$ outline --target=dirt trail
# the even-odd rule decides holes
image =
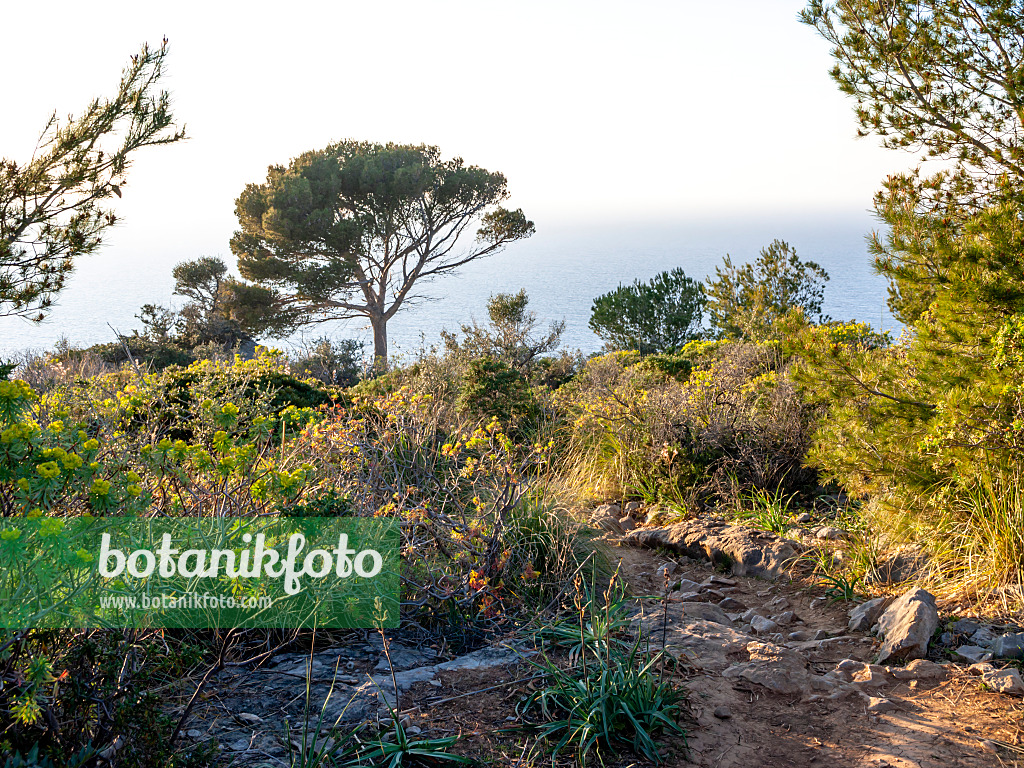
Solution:
[[[704,622],[688,625],[670,600],[666,646],[688,659],[690,666],[686,681],[697,723],[690,735],[690,760],[677,760],[670,765],[696,765],[714,768],[772,768],[814,766],[921,768],[1016,766],[1021,755],[992,743],[1021,744],[1021,699],[983,691],[978,678],[951,664],[945,680],[889,680],[888,684],[861,686],[866,694],[855,691],[840,698],[808,701],[806,693],[777,693],[741,678],[722,676],[727,666],[748,661],[746,644],[755,639],[724,627],[713,630]],[[729,576],[730,584],[711,584],[711,588],[750,608],[764,606],[783,597],[796,617],[789,630],[820,630],[839,637],[803,654],[811,671],[822,675],[844,659],[871,662],[878,643],[867,635],[846,632],[848,616],[844,607],[823,602],[821,593],[798,583]],[[665,580],[658,571],[670,558],[643,548],[613,547],[613,557],[635,594],[662,594]],[[683,560],[671,578],[703,583],[716,574],[710,564]],[[660,644],[659,621],[664,619],[664,602],[647,600],[645,625],[653,642]],[[894,708],[887,713],[869,713],[867,695],[888,700]]]

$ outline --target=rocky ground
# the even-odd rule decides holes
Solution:
[[[792,573],[792,561],[807,544],[720,521],[701,519],[668,526],[644,525],[612,505],[594,514],[595,523],[608,531],[604,541],[637,600],[633,627],[680,660],[677,673],[688,691],[692,717],[687,745],[670,741],[668,766],[775,768],[817,765],[928,768],[1017,765],[1022,753],[1022,683],[1017,665],[1023,638],[1017,626],[941,616],[931,595],[909,583],[893,586],[886,595],[867,602],[831,603],[820,588]],[[388,705],[398,706],[411,733],[417,737],[463,736],[453,751],[490,760],[497,765],[541,765],[544,757],[527,758],[530,739],[507,729],[517,721],[515,706],[532,686],[528,644],[511,637],[470,653],[452,654],[447,648],[399,637],[391,647],[394,683],[380,638],[367,633],[339,647],[276,655],[256,669],[230,668],[216,677],[190,719],[186,736],[190,741],[218,740],[224,765],[277,767],[289,765],[284,720],[289,721],[294,743],[304,723],[315,723],[322,711],[326,722],[343,724],[334,734],[346,734],[357,724],[387,719]],[[630,755],[619,755],[608,765],[645,766]]]

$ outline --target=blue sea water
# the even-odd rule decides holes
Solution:
[[[600,349],[601,342],[587,327],[593,298],[622,284],[647,279],[664,270],[680,266],[694,279],[711,275],[727,253],[738,264],[756,259],[759,250],[776,238],[787,240],[802,259],[818,261],[832,277],[825,292],[825,311],[836,319],[865,321],[882,330],[900,330],[886,309],[886,282],[872,271],[865,237],[876,225],[867,212],[844,215],[752,216],[642,222],[539,223],[536,236],[421,287],[421,299],[403,308],[388,325],[391,352],[408,359],[438,341],[441,329],[455,330],[470,319],[486,320],[486,303],[491,294],[527,289],[531,308],[542,321],[565,319],[564,347],[590,352]],[[178,261],[207,253],[152,253],[144,260],[111,246],[81,264],[48,320],[36,326],[19,318],[0,318],[0,352],[8,355],[21,350],[49,348],[62,337],[79,346],[115,340],[112,327],[125,334],[140,323],[133,317],[143,303],[174,304],[170,268]],[[268,342],[284,348],[318,336],[365,339],[369,350],[370,334],[364,321],[350,320],[310,327],[288,340]]]

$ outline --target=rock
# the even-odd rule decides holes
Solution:
[[[805,524],[811,522],[812,516],[808,513],[804,512],[795,517],[795,522],[801,524]]]
[[[986,649],[979,646],[965,645],[955,649],[954,653],[964,659],[973,663],[977,663],[987,661],[993,657],[992,653]]]
[[[638,523],[629,515],[623,517],[619,520],[619,524],[623,530],[627,532],[636,528]]]
[[[411,669],[430,664],[437,657],[437,652],[427,647],[419,648],[414,648],[398,643],[391,642],[389,646],[389,652],[394,670],[398,671]],[[386,671],[390,669],[387,655],[383,654],[383,647],[380,658],[374,670],[378,672]]]
[[[848,630],[852,632],[867,632],[877,621],[889,601],[887,597],[879,597],[856,606],[849,611],[849,617]]]
[[[625,514],[631,516],[638,512],[641,508],[641,503],[636,501],[630,501],[625,506]]]
[[[702,586],[718,586],[733,587],[738,583],[733,579],[715,574],[713,574],[702,582]]]
[[[234,715],[235,719],[244,724],[255,724],[263,722],[263,718],[252,713],[243,712]]]
[[[811,639],[816,641],[820,641],[825,639],[829,637],[829,632],[822,629],[816,631]]]
[[[807,699],[814,692],[834,692],[841,685],[840,681],[816,675],[806,670],[806,662],[799,654],[771,643],[752,642],[747,645],[747,650],[750,656],[750,662],[733,664],[721,674],[726,678],[740,678],[759,685],[780,694],[800,694]]]
[[[810,630],[798,630],[787,635],[787,640],[791,642],[805,642],[813,639],[814,635]]]
[[[867,703],[867,712],[872,713],[879,714],[893,711],[898,709],[898,705],[888,699],[884,698],[869,697]]]
[[[750,623],[755,616],[759,616],[764,617],[766,612],[761,608],[756,607],[748,609],[746,612],[744,612],[741,618],[743,622]]]
[[[1024,657],[1024,633],[1018,633],[1001,636],[996,638],[991,646],[992,651],[994,656],[1000,658],[1008,658],[1019,659]]]
[[[616,503],[611,503],[602,505],[595,509],[591,516],[593,518],[613,517],[618,518],[622,516],[622,509],[620,505]]]
[[[909,662],[905,667],[893,669],[891,673],[896,679],[903,680],[942,680],[947,678],[949,673],[944,667],[940,665],[925,659],[916,659]]]
[[[890,605],[879,618],[874,631],[884,638],[878,659],[879,663],[891,659],[908,659],[922,658],[926,655],[930,640],[938,626],[939,620],[934,596],[919,587],[914,587],[907,591]]]
[[[986,662],[982,663],[977,663],[973,664],[968,667],[968,673],[975,675],[984,675],[995,670],[995,667],[989,663]]]
[[[947,627],[948,631],[956,634],[967,635],[972,635],[981,628],[981,624],[972,620],[962,619],[954,622]]]
[[[674,562],[668,561],[657,568],[655,574],[658,579],[661,580],[668,578],[679,570],[678,565]]]
[[[726,597],[717,603],[723,610],[730,611],[743,611],[747,608],[742,602],[731,597]]]
[[[678,604],[670,603],[668,607],[666,650],[698,669],[706,672],[719,673],[729,666],[736,654],[744,652],[751,638],[726,625],[710,622],[683,614]],[[633,621],[633,630],[660,644],[665,618],[661,611],[652,611],[635,617]]]
[[[865,664],[862,668],[852,673],[851,677],[851,681],[859,687],[878,687],[887,685],[891,682],[888,671],[884,666]]]
[[[761,635],[774,633],[778,631],[780,627],[773,621],[760,615],[755,615],[750,621],[751,627],[754,632]]]
[[[699,594],[701,587],[701,585],[689,579],[682,578],[674,587],[674,589],[686,593],[692,593]]]
[[[693,591],[691,592],[684,592],[679,595],[678,598],[681,602],[691,602],[706,601],[707,596],[701,592]]]
[[[865,576],[865,583],[870,584],[889,585],[902,583],[912,579],[926,566],[926,556],[922,550],[913,546],[908,546],[890,555],[870,569]]]
[[[782,626],[787,626],[793,622],[795,618],[795,614],[791,611],[785,611],[785,612],[771,617],[776,624]]]
[[[1024,694],[1024,683],[1019,672],[1013,668],[1008,668],[984,673],[982,676],[983,683],[997,692],[1002,693]]]
[[[995,642],[998,636],[987,627],[982,627],[972,634],[970,639],[971,644],[985,648],[990,648]]]
[[[827,599],[824,597],[818,597],[810,600],[809,608],[813,611],[825,604]]]
[[[728,719],[732,717],[731,709],[727,706],[723,705],[716,708],[713,713],[714,717],[721,719]]]
[[[775,580],[783,575],[797,554],[798,544],[771,533],[733,525],[718,520],[692,519],[664,527],[635,529],[625,536],[622,542],[648,548],[664,548],[674,552],[696,558],[702,558],[729,568],[734,576],[759,576]]]
[[[790,602],[784,597],[780,596],[768,602],[767,607],[777,611],[784,611],[790,607]]]
[[[841,529],[829,526],[820,526],[815,532],[815,537],[824,540],[835,540],[843,538],[846,536],[846,532]]]
[[[193,740],[199,740],[204,736],[203,732],[197,729],[191,729],[186,732],[187,737]]]
[[[684,616],[697,618],[707,621],[727,626],[731,626],[732,622],[726,614],[724,610],[718,606],[710,603],[698,602],[686,602],[681,604],[682,612]]]

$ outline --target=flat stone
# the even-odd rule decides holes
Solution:
[[[637,526],[637,521],[629,515],[625,515],[619,520],[619,524],[624,531],[629,531],[635,529]]]
[[[767,603],[766,606],[771,609],[777,611],[784,611],[790,607],[790,601],[784,597],[780,596],[775,598]]]
[[[991,648],[994,656],[1000,658],[1008,658],[1019,659],[1024,657],[1024,633],[1016,633],[997,637],[992,644]]]
[[[700,602],[686,602],[681,604],[682,612],[684,616],[692,617],[719,624],[729,626],[733,624],[723,609],[716,605],[710,603]]]
[[[804,524],[808,523],[812,521],[812,516],[808,513],[804,512],[796,516],[795,521],[800,524]]]
[[[987,649],[979,646],[966,645],[955,648],[954,653],[964,659],[973,663],[977,663],[987,661],[993,657],[993,654]]]
[[[747,608],[743,603],[736,599],[731,597],[726,597],[717,604],[726,611],[743,611]]]
[[[770,617],[778,626],[787,626],[793,622],[795,618],[793,611],[784,611],[783,613]]]
[[[714,717],[721,719],[728,719],[732,717],[732,712],[728,706],[723,705],[716,708],[713,713]]]
[[[730,569],[734,576],[758,576],[775,580],[785,575],[789,565],[798,554],[799,544],[771,533],[729,524],[723,521],[703,519],[693,519],[662,527],[637,529],[628,533],[622,543],[654,549],[662,548],[691,557],[705,559]]]
[[[765,616],[765,611],[761,608],[755,607],[749,609],[743,613],[742,618],[743,622],[749,622],[756,616]]]
[[[912,659],[926,656],[929,643],[939,624],[938,615],[934,596],[925,590],[915,586],[903,594],[884,611],[875,626],[875,631],[884,638],[878,659],[879,663],[892,659]]]
[[[674,589],[686,593],[699,593],[701,588],[700,584],[689,579],[683,578],[674,586]]]
[[[849,612],[848,630],[852,632],[867,632],[875,624],[889,602],[889,598],[879,597],[865,602],[852,608]]]

